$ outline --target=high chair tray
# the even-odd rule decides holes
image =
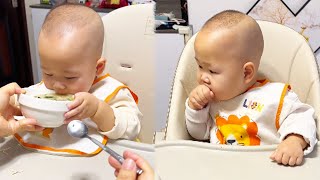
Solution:
[[[314,151],[306,157],[303,166],[292,167],[280,165],[271,161],[269,157],[276,147],[276,145],[269,145],[250,147],[229,146],[219,145],[214,145],[207,143],[183,140],[178,141],[166,141],[157,143],[155,147],[156,149],[156,158],[155,160],[158,172],[161,178],[167,180],[173,179],[174,180],[180,179],[187,180],[202,179],[225,180],[235,180],[239,179],[244,180],[276,180],[280,179],[295,180],[300,180],[304,179],[313,180],[320,180],[320,146],[318,145]]]
[[[0,180],[17,180],[28,179],[62,180],[77,180],[81,179],[92,180],[98,180],[115,179],[114,174],[114,170],[108,163],[108,154],[102,150],[98,155],[91,157],[70,157],[50,155],[31,151],[24,148],[12,137],[8,137],[3,139],[0,138]],[[154,162],[154,149],[152,145],[148,144],[133,142],[125,140],[120,140],[114,141],[110,140],[107,145],[122,156],[123,150],[130,150],[140,155],[149,161],[153,167]]]

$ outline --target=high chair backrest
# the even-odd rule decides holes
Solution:
[[[105,32],[103,52],[102,56],[107,59],[106,70],[112,77],[120,81],[129,87],[132,91],[138,95],[139,99],[138,106],[143,115],[143,119],[141,121],[142,128],[139,136],[139,140],[146,143],[152,143],[154,131],[154,94],[155,90],[154,75],[154,61],[155,57],[154,48],[155,39],[153,30],[154,24],[153,18],[154,18],[153,12],[154,6],[151,4],[140,4],[138,5],[126,6],[113,11],[101,18],[104,24]]]
[[[317,64],[313,52],[303,36],[288,27],[275,23],[264,21],[258,21],[264,37],[264,51],[261,60],[260,67],[258,72],[260,77],[265,77],[272,81],[282,82],[290,84],[294,92],[298,94],[300,100],[314,107],[317,121],[320,121],[320,89],[318,65]],[[167,121],[167,125],[165,138],[166,140],[187,139],[191,139],[186,129],[184,112],[185,110],[185,102],[190,92],[196,85],[196,72],[197,66],[194,57],[194,42],[196,35],[196,33],[188,42],[183,51],[179,61],[174,80]],[[318,135],[320,131],[318,127]]]

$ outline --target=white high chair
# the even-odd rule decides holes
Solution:
[[[156,161],[159,173],[163,179],[193,179],[225,179],[223,180],[239,179],[320,179],[320,171],[316,170],[320,167],[320,145],[316,146],[314,151],[306,157],[304,165],[293,168],[282,166],[271,162],[269,157],[276,147],[276,145],[272,145],[249,147],[214,145],[207,143],[194,141],[190,141],[191,137],[188,133],[186,128],[184,115],[185,107],[185,102],[190,92],[196,85],[196,62],[194,59],[194,46],[195,34],[189,41],[183,51],[176,72],[173,85],[165,135],[165,140],[156,144]],[[315,108],[315,113],[318,121],[320,118],[320,88],[318,67],[313,53],[305,39],[295,31],[287,27],[274,23],[263,21],[258,21],[263,33],[265,44],[259,71],[260,76],[265,77],[273,81],[278,81],[288,83],[292,86],[293,91],[297,93],[301,101],[309,104]]]
[[[138,95],[139,99],[138,106],[143,115],[143,118],[141,122],[142,127],[139,138],[142,142],[152,143],[154,131],[155,131],[154,124],[155,104],[154,99],[155,85],[154,81],[155,77],[155,70],[154,66],[155,62],[155,51],[154,20],[153,5],[149,4],[143,4],[136,6],[132,6],[118,9],[116,13],[111,13],[101,18],[104,24],[105,31],[104,46],[102,55],[107,59],[106,70],[111,76],[125,84],[134,92]]]
[[[108,60],[107,69],[110,74],[117,79],[128,85],[139,97],[139,106],[144,116],[142,124],[141,140],[144,142],[151,142],[153,137],[153,94],[154,90],[153,81],[154,40],[152,19],[154,6],[150,4],[123,7],[113,11],[102,18],[107,32],[106,35],[103,54]],[[31,179],[61,180],[84,179],[92,180],[103,179],[115,179],[114,174],[114,169],[108,164],[107,159],[109,155],[103,151],[97,155],[92,157],[67,157],[47,155],[42,153],[35,152],[24,149],[11,135],[10,137],[0,138],[0,180],[8,179],[12,180]],[[119,140],[115,141],[109,140],[107,145],[121,155],[124,150],[130,150],[138,154],[144,158],[154,167],[154,149],[152,144],[141,143],[124,140]]]

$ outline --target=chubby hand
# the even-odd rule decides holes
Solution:
[[[286,139],[281,142],[277,148],[270,157],[272,160],[280,164],[292,166],[299,165],[303,162],[304,155],[303,151],[304,149],[307,145],[307,143],[302,136],[295,134],[291,134],[286,137]]]
[[[89,93],[85,92],[80,92],[75,94],[75,98],[72,102],[68,104],[69,111],[65,113],[65,118],[66,118],[65,122],[66,124],[70,122],[72,120],[76,120],[74,119],[81,120],[89,117],[93,117],[97,111],[98,110],[99,102],[101,100],[98,99],[93,95]]]
[[[199,85],[194,89],[193,89],[189,96],[189,100],[188,103],[189,107],[195,110],[200,110],[204,108],[208,103],[212,101],[214,97],[214,93],[205,85],[201,84],[203,85]]]

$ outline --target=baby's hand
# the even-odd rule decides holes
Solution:
[[[89,93],[85,92],[80,92],[75,94],[75,98],[74,101],[69,104],[68,105],[69,110],[65,115],[66,120],[65,121],[66,124],[70,122],[72,120],[76,120],[74,119],[81,120],[90,117],[94,116],[97,111],[99,102],[99,99],[98,99],[93,95]]]
[[[213,100],[214,96],[214,94],[207,86],[203,85],[198,85],[190,94],[188,103],[189,107],[195,110],[200,110],[204,108],[207,104]]]
[[[303,160],[304,156],[303,150],[307,145],[307,143],[302,136],[294,134],[289,134],[285,140],[281,142],[277,148],[270,157],[273,161],[275,161],[280,164],[293,166],[301,164]]]

